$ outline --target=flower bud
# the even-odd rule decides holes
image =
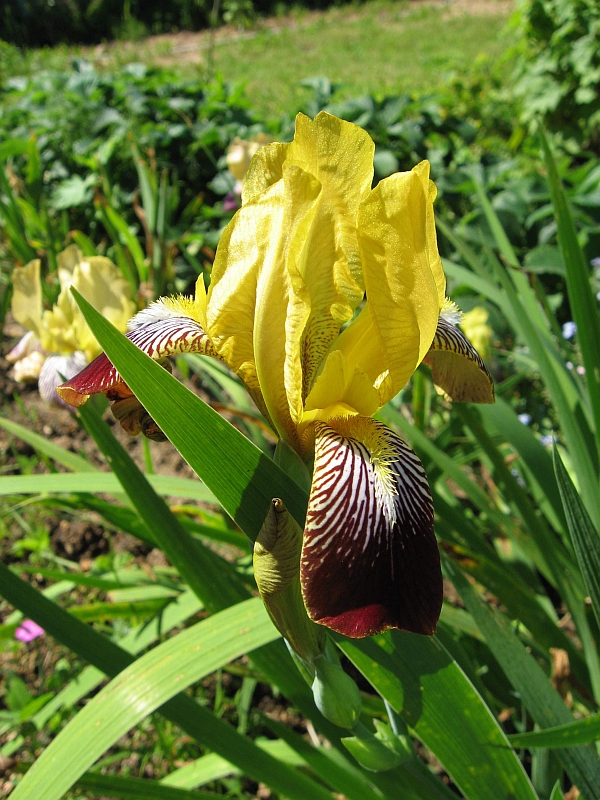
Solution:
[[[302,542],[302,531],[280,499],[274,499],[254,546],[254,573],[260,595],[275,626],[302,660],[309,663],[323,652],[326,630],[309,619],[302,598],[299,573]]]
[[[370,771],[385,771],[395,767],[413,756],[412,746],[409,738],[404,736],[397,736],[388,725],[378,720],[373,720],[378,733],[373,734],[361,725],[357,726],[356,735],[352,737],[347,737],[342,739],[343,744],[361,766]]]
[[[362,706],[362,699],[358,687],[352,678],[339,666],[330,662],[323,654],[314,660],[315,676],[312,687],[315,703],[323,716],[331,722],[343,728],[354,729],[359,719]]]

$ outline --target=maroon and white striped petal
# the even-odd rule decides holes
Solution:
[[[187,317],[176,317],[170,316],[147,324],[127,333],[126,336],[144,352],[155,360],[159,360],[168,356],[184,353],[199,353],[215,355],[210,339],[198,322]],[[83,405],[89,396],[96,393],[107,391],[123,382],[118,373],[104,353],[102,353],[75,377],[57,388],[60,397],[69,404],[76,407]]]
[[[315,463],[301,561],[301,580],[305,604],[310,617],[315,621],[350,637],[365,637],[393,628],[429,635],[435,631],[442,604],[442,580],[439,555],[433,528],[433,504],[425,472],[416,454],[384,424],[369,418],[358,416],[315,424]]]
[[[436,386],[440,387],[450,400],[458,402],[493,403],[495,399],[493,380],[483,360],[459,328],[450,322],[440,317],[432,345],[423,362],[432,368],[432,379]]]

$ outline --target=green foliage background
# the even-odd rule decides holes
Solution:
[[[235,428],[86,309],[90,323],[118,368],[202,481],[155,476],[150,448],[145,449],[145,473],[138,469],[90,403],[78,418],[106,461],[104,469],[0,414],[0,428],[32,449],[26,458],[13,444],[18,472],[0,476],[0,537],[7,564],[0,564],[0,593],[14,608],[0,626],[0,642],[9,649],[23,616],[34,618],[65,650],[53,676],[41,676],[39,693],[11,674],[4,683],[0,734],[9,734],[0,755],[25,754],[14,796],[54,800],[66,792],[173,800],[207,796],[251,797],[260,781],[281,797],[395,800],[400,785],[407,800],[447,800],[459,793],[469,800],[558,800],[575,783],[586,800],[598,797],[600,770],[595,744],[600,736],[599,429],[600,166],[597,151],[598,9],[584,0],[534,0],[521,8],[516,90],[497,65],[477,64],[422,93],[368,93],[348,99],[324,76],[305,81],[304,111],[314,117],[322,108],[365,127],[376,141],[376,180],[428,158],[439,190],[436,215],[449,292],[464,310],[483,307],[493,330],[488,364],[496,380],[498,401],[493,407],[449,406],[435,392],[425,369],[379,415],[418,451],[432,488],[446,578],[454,585],[434,640],[395,632],[363,642],[336,639],[331,648],[361,683],[364,728],[394,751],[392,771],[368,772],[343,747],[342,732],[319,714],[307,687],[256,601],[245,535],[254,539],[272,495],[279,494],[302,524],[307,496],[273,459],[273,441],[235,377],[197,355],[177,360],[180,376],[201,375],[202,389],[237,423]],[[16,47],[0,45],[0,321],[10,306],[11,270],[38,256],[43,262],[45,303],[57,297],[56,255],[69,243],[114,259],[140,299],[190,289],[200,274],[208,284],[215,247],[236,199],[224,156],[231,140],[264,131],[281,140],[291,139],[295,108],[270,116],[258,112],[241,89],[224,81],[135,63],[105,70],[80,59],[56,69],[32,70]],[[17,13],[37,14],[35,37],[72,35],[79,40],[100,11],[108,36],[123,24],[153,30],[206,25],[210,9],[195,3],[165,5],[12,1],[2,8],[5,37],[29,43],[30,30],[16,26]],[[50,547],[46,516],[96,520],[164,553],[170,564],[148,573],[112,551],[86,566],[57,557]],[[333,747],[327,749],[256,712],[259,693],[286,698]],[[159,754],[161,766],[154,781],[119,761],[138,749],[143,765]],[[557,679],[556,651],[568,657],[569,674]],[[542,116],[550,133],[548,143],[535,126]],[[577,334],[564,338],[563,323],[576,322]],[[31,586],[30,575],[47,582],[42,593]],[[122,736],[135,731],[113,758]],[[211,673],[212,696],[201,682]]]

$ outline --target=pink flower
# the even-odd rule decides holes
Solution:
[[[41,636],[45,633],[43,628],[38,625],[33,620],[27,619],[15,630],[15,638],[23,642],[28,643]]]

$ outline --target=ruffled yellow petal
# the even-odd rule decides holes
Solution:
[[[320,186],[314,178],[296,167],[285,165],[283,178],[240,209],[222,234],[214,266],[207,307],[207,325],[209,334],[218,353],[242,379],[261,408],[265,409],[280,434],[296,444],[295,426],[302,414],[302,365],[300,359],[300,344],[309,309],[309,301],[298,266],[303,256],[303,246],[313,219]]]
[[[247,172],[242,192],[242,201],[244,205],[258,199],[270,187],[283,177],[283,165],[286,159],[288,150],[290,145],[285,143],[272,143],[261,148],[255,153]]]
[[[430,268],[433,274],[437,289],[440,310],[445,300],[446,280],[441,259],[438,250],[433,205],[437,195],[437,186],[429,179],[430,167],[429,161],[425,160],[414,167],[414,172],[419,176],[425,194],[427,198],[426,207],[426,245]]]
[[[11,304],[11,310],[15,320],[29,330],[34,331],[40,338],[42,321],[42,291],[40,277],[40,267],[41,263],[39,259],[35,259],[23,267],[16,267],[12,273],[13,292]]]
[[[362,258],[367,301],[357,318],[345,329],[334,347],[343,351],[350,364],[358,365],[379,387],[381,404],[385,403],[403,387],[427,352],[435,333],[439,312],[438,289],[430,261],[427,221],[428,206],[430,199],[423,186],[422,174],[415,170],[405,173],[398,173],[380,182],[361,205],[358,216],[358,236]]]
[[[356,231],[357,215],[360,202],[369,194],[372,180],[374,145],[368,134],[359,127],[322,112],[313,120],[299,114],[296,120],[296,135],[288,150],[287,162],[295,164],[315,177],[323,187],[314,221],[304,248],[304,256],[299,268],[310,294],[310,314],[303,337],[303,389],[305,397],[311,388],[322,360],[342,326],[349,321],[364,295],[362,267]]]

